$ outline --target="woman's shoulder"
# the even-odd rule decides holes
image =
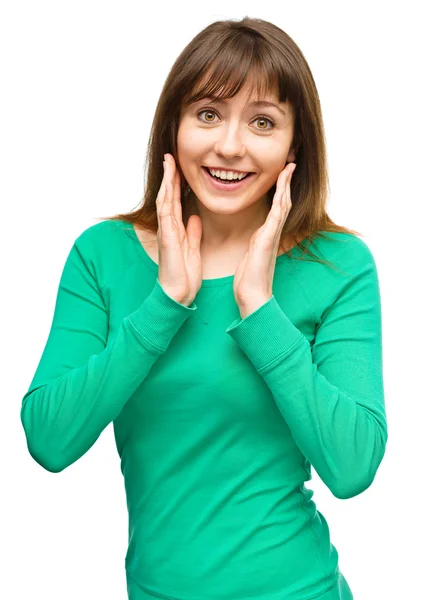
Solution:
[[[375,266],[375,261],[373,253],[368,244],[360,237],[352,233],[331,231],[322,231],[321,234],[316,236],[313,241],[314,247],[321,254],[320,258],[332,262],[337,268],[357,272],[368,265]]]
[[[80,255],[83,264],[94,272],[100,280],[107,281],[114,279],[123,273],[135,263],[137,258],[136,247],[131,240],[137,239],[131,223],[120,220],[104,220],[85,228],[76,238],[73,245],[76,255]]]
[[[323,236],[315,236],[309,249],[317,259],[306,254],[299,260],[286,263],[291,271],[291,278],[297,282],[299,288],[303,290],[304,296],[309,304],[314,321],[319,324],[329,312],[333,306],[338,307],[337,302],[339,298],[346,298],[345,302],[361,302],[361,289],[366,294],[373,294],[373,300],[378,294],[378,280],[377,269],[373,254],[367,243],[356,235],[344,232],[325,232]]]
[[[92,244],[101,242],[110,238],[120,237],[122,231],[133,231],[131,224],[120,220],[112,220],[108,219],[94,224],[88,227],[81,232],[76,239],[75,242],[79,241],[81,243],[86,244],[90,243]]]

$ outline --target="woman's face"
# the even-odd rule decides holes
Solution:
[[[204,99],[182,109],[177,138],[178,159],[182,172],[201,207],[212,212],[229,215],[243,210],[259,201],[264,205],[267,199],[267,193],[276,182],[280,173],[285,167],[287,162],[295,161],[295,155],[290,149],[294,131],[294,116],[290,103],[280,103],[275,95],[267,96],[265,100],[273,103],[277,106],[254,105],[254,96],[246,105],[247,87],[233,98],[223,101]],[[252,173],[238,189],[233,191],[214,188],[203,167],[217,167],[226,171],[233,170]]]

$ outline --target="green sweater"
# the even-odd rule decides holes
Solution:
[[[73,244],[63,268],[50,332],[30,387],[23,398],[20,415],[30,455],[47,471],[58,473],[82,457],[112,422],[126,490],[129,531],[125,564],[129,599],[138,600],[165,598],[175,600],[350,600],[353,596],[339,568],[337,550],[331,542],[327,522],[312,500],[313,492],[303,484],[311,479],[311,465],[336,498],[349,499],[365,491],[371,484],[384,455],[388,436],[384,400],[382,365],[381,305],[377,270],[371,250],[358,236],[328,232],[328,239],[315,238],[314,253],[333,262],[336,269],[308,259],[299,260],[283,255],[277,257],[272,298],[242,321],[233,293],[233,276],[204,280],[193,304],[187,307],[167,296],[158,280],[158,266],[143,249],[131,223],[104,221],[85,229]],[[300,257],[302,252],[294,247],[291,255]]]

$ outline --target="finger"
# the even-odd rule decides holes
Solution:
[[[290,197],[290,178],[284,186],[281,191],[279,198],[277,202],[279,209],[277,214],[276,212],[276,219],[278,223],[276,227],[276,235],[280,236],[282,231],[291,206]]]
[[[288,166],[281,172],[277,181],[276,189],[271,207],[264,225],[263,224],[264,236],[269,242],[273,242],[280,236],[283,229],[287,214],[290,207],[290,179],[291,181],[290,167]]]
[[[263,226],[263,237],[269,241],[274,240],[279,231],[282,227],[283,215],[283,198],[285,191],[284,185],[276,188],[271,208],[267,216],[267,218]]]
[[[162,228],[161,226],[162,224],[162,214],[165,196],[166,194],[166,187],[167,183],[166,172],[167,167],[165,161],[163,161],[163,176],[160,188],[155,201],[156,205],[157,218],[158,224],[158,236],[161,241]]]
[[[161,231],[162,235],[161,239],[161,243],[166,242],[166,237],[173,234],[175,229],[173,207],[173,186],[171,182],[171,174],[170,165],[166,164],[164,192],[160,200],[160,205],[158,211],[159,217],[161,224]]]
[[[282,202],[286,202],[285,201],[284,193],[287,188],[289,181],[289,173],[287,168],[281,172],[277,182],[276,191],[271,209],[271,213],[275,203],[277,205],[276,210],[280,208]]]
[[[273,199],[270,210],[268,216],[271,216],[271,219],[275,214],[276,210],[278,210],[278,206],[281,202],[281,195],[285,188],[286,182],[287,173],[284,169],[283,171],[281,171],[277,180],[276,187]]]
[[[292,178],[296,167],[296,164],[291,163],[292,167],[291,173],[290,174],[288,178],[287,192],[286,197],[287,205],[288,213],[292,206],[291,187]]]
[[[157,196],[156,201],[157,211],[159,210],[162,205],[164,201],[166,188],[167,178],[167,166],[165,161],[163,161],[163,176],[162,180]]]
[[[281,189],[286,183],[287,174],[287,170],[284,169],[280,174],[278,179],[276,189]]]
[[[173,211],[178,224],[182,223],[182,213],[181,196],[181,192],[180,175],[178,169],[176,168],[174,177],[173,194]]]
[[[176,207],[174,206],[176,197],[180,198],[179,190],[177,190],[177,177],[179,181],[179,176],[175,161],[172,155],[166,154],[166,159],[168,159],[164,162],[165,170],[165,178],[168,183],[168,189],[172,191],[172,197],[168,199],[173,201],[173,205],[171,214],[176,215]]]
[[[290,170],[286,180],[284,188],[284,192],[282,196],[282,205],[284,209],[288,208],[290,194],[291,174]]]
[[[279,219],[281,218],[283,212],[283,208],[285,204],[285,200],[287,189],[287,184],[286,182],[280,186],[275,195],[275,202],[273,202],[273,210],[271,216],[272,218]],[[274,207],[275,203],[275,209]]]
[[[284,209],[288,209],[290,202],[290,187],[292,176],[293,170],[293,163],[290,163],[284,171],[285,173],[285,178],[284,182],[282,186],[283,190],[283,193],[280,199],[280,202]]]
[[[165,180],[165,190],[161,201],[158,210],[159,224],[161,227],[161,232],[166,234],[170,232],[171,228],[170,219],[168,218],[170,215],[170,203],[168,203],[168,199],[170,195],[169,182]],[[162,241],[164,241],[164,237],[162,234]]]
[[[166,215],[171,217],[170,222],[170,231],[178,229],[180,235],[184,236],[184,227],[182,221],[182,209],[180,199],[180,176],[173,156],[167,154],[167,184],[168,192],[167,199],[164,200],[168,205],[168,210]]]

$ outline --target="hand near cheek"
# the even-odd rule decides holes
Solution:
[[[272,297],[272,289],[276,260],[280,244],[281,233],[292,205],[290,190],[290,183],[296,164],[290,162],[280,174],[277,183],[272,205],[265,222],[260,228],[256,230],[251,238],[248,251],[245,256],[239,264],[235,273],[233,286],[235,299],[240,309],[241,318],[244,318],[256,310]]]

